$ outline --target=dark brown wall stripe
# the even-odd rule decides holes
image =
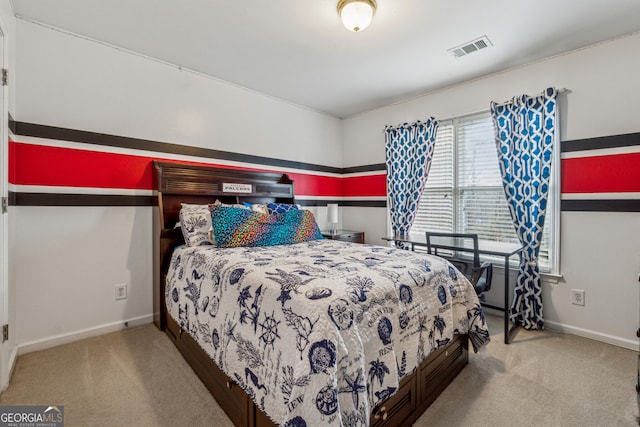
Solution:
[[[339,202],[339,206],[354,207],[386,207],[387,205],[386,200],[369,201],[353,200],[344,200]]]
[[[9,203],[13,206],[72,206],[76,207],[81,206],[152,206],[154,202],[155,197],[151,196],[129,195],[111,195],[89,194],[67,194],[45,193],[31,193],[9,192]]]
[[[561,152],[569,152],[613,148],[633,146],[640,145],[640,133],[632,133],[626,134],[600,137],[584,139],[565,141],[561,141]]]
[[[87,194],[26,193],[9,192],[9,205],[14,206],[154,206],[155,196],[113,195]],[[622,212],[640,212],[640,200],[631,199],[607,200],[595,199],[591,200],[561,200],[561,211],[599,211]],[[325,206],[329,203],[337,203],[341,206],[350,207],[386,207],[386,200],[320,200],[307,199],[296,201],[303,206]]]
[[[341,206],[352,207],[386,207],[386,200],[369,200],[371,201],[363,200],[296,200],[296,204],[297,203],[303,206],[325,206],[329,203],[336,203]]]
[[[565,212],[570,211],[581,211],[604,212],[640,212],[640,200],[636,199],[606,199],[572,200],[561,200],[561,211]]]
[[[112,195],[90,194],[72,194],[8,192],[10,206],[53,206],[68,207],[72,206],[76,207],[81,206],[152,206],[156,204],[156,196],[132,195]],[[304,199],[296,202],[303,206],[325,206],[329,203],[337,203],[342,206],[375,207],[386,207],[386,201],[368,201],[320,200]]]
[[[10,113],[8,113],[8,126],[10,131],[15,134],[16,132],[16,123]]]
[[[377,171],[386,173],[386,164],[382,163],[380,164],[375,164],[358,166],[345,168],[341,169],[343,174],[354,173],[368,172]]]

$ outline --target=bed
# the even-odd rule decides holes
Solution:
[[[287,175],[155,161],[154,166],[158,208],[154,210],[154,321],[170,338],[234,424],[238,426],[385,425],[406,425],[414,422],[467,364],[469,341],[476,350],[490,340],[484,317],[476,296],[466,279],[443,259],[385,247],[304,237],[299,243],[270,246],[187,246],[178,224],[182,205],[208,205],[217,200],[225,207],[212,208],[216,233],[220,232],[215,215],[242,214],[242,208],[229,205],[277,203],[286,206],[294,205],[294,185]],[[309,214],[297,212],[286,217],[308,219]],[[272,215],[281,224],[285,215]]]

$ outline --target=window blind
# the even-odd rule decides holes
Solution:
[[[452,232],[454,228],[454,205],[453,188],[454,184],[453,153],[453,124],[442,123],[438,125],[433,157],[430,170],[420,202],[418,211],[411,230],[411,234],[423,234],[427,230],[431,231]]]
[[[480,240],[491,241],[494,249],[501,249],[501,245],[507,246],[518,242],[504,194],[499,168],[492,121],[488,113],[440,122],[437,133],[433,160],[415,220],[411,230],[412,235],[424,235],[424,231],[433,231],[467,233],[477,233]],[[539,258],[540,270],[546,272],[550,271],[551,249],[549,244],[550,228],[550,218],[556,213],[550,196],[542,245]],[[502,259],[484,258],[500,264]]]

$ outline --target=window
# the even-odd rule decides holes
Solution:
[[[424,235],[425,231],[457,232],[462,233],[477,233],[481,240],[492,242],[491,246],[498,250],[503,246],[519,242],[509,213],[503,190],[496,151],[492,119],[489,112],[440,122],[437,132],[435,149],[430,171],[411,232],[412,235]],[[557,232],[559,197],[556,181],[559,174],[559,156],[556,156],[551,185],[542,245],[539,258],[540,272],[557,274],[557,238],[551,239]],[[501,260],[484,257],[499,265]],[[551,241],[556,242],[556,246],[550,245]]]

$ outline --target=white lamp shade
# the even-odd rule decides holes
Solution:
[[[360,1],[354,1],[344,5],[341,10],[340,14],[344,26],[351,31],[357,32],[363,30],[369,26],[373,18],[374,10],[368,2]]]
[[[328,211],[329,223],[337,223],[338,221],[338,204],[327,204]]]

